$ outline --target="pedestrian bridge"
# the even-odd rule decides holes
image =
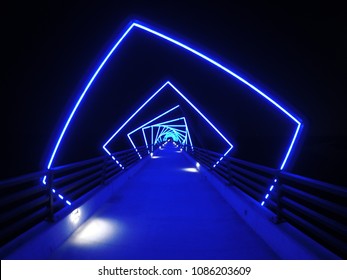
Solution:
[[[1,257],[7,259],[338,259],[347,257],[347,187],[334,185],[290,173],[286,170],[303,128],[302,119],[221,62],[166,33],[138,21],[132,21],[123,31],[90,77],[63,123],[44,170],[0,182]],[[212,109],[214,123],[223,124],[228,133],[224,135],[189,98],[194,95],[199,97],[199,106]],[[127,115],[138,102],[142,104],[115,132],[109,128],[110,122],[123,123],[122,116]],[[174,77],[173,81],[167,80],[153,91],[147,99],[142,95],[164,77]],[[101,149],[105,155],[80,161],[100,154]],[[151,72],[149,77],[142,75]]]
[[[184,146],[169,141],[155,148],[151,155],[146,147],[137,149],[142,156],[142,161],[133,149],[116,154],[125,163],[122,170],[110,157],[102,157],[53,168],[47,176],[47,185],[36,185],[47,172],[38,172],[1,182],[1,225],[1,259],[170,259],[338,259],[346,257],[346,207],[341,203],[346,200],[346,189],[285,172],[279,173],[272,169],[228,157],[216,168],[209,168],[208,162],[214,162],[220,155],[201,149]],[[260,204],[262,192],[276,175],[276,189],[264,207]],[[74,200],[69,206],[63,199],[65,195]]]

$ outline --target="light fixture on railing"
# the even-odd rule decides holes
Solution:
[[[75,210],[71,212],[70,217],[70,221],[74,224],[78,223],[78,220],[79,222],[81,216],[81,212],[80,208],[79,208],[75,209]]]

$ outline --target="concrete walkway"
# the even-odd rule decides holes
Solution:
[[[236,213],[233,209],[182,154],[169,143],[164,150],[157,150],[152,159],[148,160],[138,173],[113,197],[105,204],[88,220],[59,248],[51,255],[52,259],[159,259],[278,259],[276,255],[270,248]]]

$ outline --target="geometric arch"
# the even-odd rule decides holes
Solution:
[[[173,92],[177,94],[197,112],[199,116],[205,120],[208,124],[223,140],[229,146],[223,155],[213,166],[214,169],[226,155],[232,150],[233,146],[231,143],[220,131],[197,107],[179,90],[169,81],[167,81],[153,94],[129,117],[124,124],[120,126],[104,144],[103,148],[111,157],[111,153],[108,149],[107,146],[134,117],[150,102],[158,95],[160,94],[165,87],[170,87],[175,91]],[[129,135],[130,134],[148,125],[158,119],[162,117],[166,114],[178,108],[180,106],[178,105],[174,107],[156,117],[137,128],[131,132],[127,134],[130,141],[137,152],[137,150]],[[139,155],[139,156],[141,160],[141,156]]]
[[[132,21],[119,38],[100,64],[86,85],[78,100],[72,109],[66,120],[62,130],[53,148],[47,164],[47,170],[52,167],[56,155],[72,120],[85,97],[89,89],[101,71],[103,67],[114,53],[117,48],[132,30],[138,29],[151,34],[164,40],[169,43],[179,47],[199,57],[215,67],[223,71],[238,81],[252,89],[252,92],[263,98],[272,105],[275,109],[280,111],[295,123],[296,127],[291,140],[284,157],[279,167],[280,171],[284,169],[293,151],[294,146],[296,145],[303,128],[302,121],[296,116],[268,95],[252,84],[219,62],[197,50],[153,28],[146,24],[141,23],[137,21]]]

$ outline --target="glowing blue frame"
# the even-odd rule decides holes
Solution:
[[[158,137],[155,138],[153,144],[154,145],[158,142],[160,138],[165,137],[165,135],[169,134],[172,135],[173,133],[174,137],[174,140],[177,141],[182,141],[182,137],[184,140],[184,138],[181,133],[182,133],[181,130],[179,130],[171,126],[164,126],[166,125],[159,126],[155,125],[151,127],[155,128],[155,127],[159,130],[160,127],[162,127],[166,128],[165,133],[164,131],[159,134]],[[144,131],[144,129],[148,129],[149,127],[141,129]]]
[[[160,133],[160,134],[157,139],[154,140],[154,144],[153,145],[157,144],[158,140],[159,141],[162,137],[164,141],[169,137],[172,137],[174,142],[182,142],[186,139],[185,138],[180,131],[170,126],[161,126],[167,129],[165,130],[167,131]],[[154,125],[153,127],[155,127]]]
[[[157,133],[154,142],[152,138],[152,144],[154,143],[154,145],[158,142],[158,138],[162,137],[161,136],[166,134],[168,129],[170,130],[170,129],[177,133],[177,136],[182,138],[181,139],[182,143],[186,143],[187,145],[187,138],[189,139],[191,146],[193,146],[188,127],[185,117],[175,119],[159,123],[157,123],[153,125],[145,127],[142,128],[142,131],[146,146],[148,147],[148,144],[144,131],[146,129],[154,127],[158,127]],[[183,120],[185,124],[186,125],[177,125],[171,124],[172,122],[179,121],[179,120]],[[185,127],[186,129],[185,131],[180,129],[175,128],[177,127]],[[160,128],[164,128],[164,130],[160,132],[160,134],[159,135]],[[184,136],[181,135],[184,133]],[[128,133],[128,137],[130,136]]]
[[[169,131],[167,131],[164,135],[160,136],[163,137],[163,141],[167,141],[168,138],[171,137],[173,138],[173,141],[178,142],[184,144],[185,144],[186,138],[186,134],[183,134],[182,131],[179,130],[171,127],[169,127]],[[170,136],[173,135],[177,137],[177,141],[174,137]]]
[[[176,106],[159,115],[151,120],[147,122],[143,125],[137,128],[131,132],[127,134],[127,136],[131,143],[138,155],[141,160],[142,158],[137,149],[135,145],[130,136],[132,134],[139,130],[145,126],[164,116],[178,108],[179,108],[179,105],[176,105]],[[103,146],[104,150],[105,150],[110,154],[105,145]]]
[[[229,147],[222,157],[212,166],[216,167],[223,158],[232,150],[233,146],[229,140],[225,137],[207,117],[180,91],[169,81],[167,81],[152,95],[145,102],[113,135],[109,138],[103,146],[103,148],[111,157],[111,153],[106,147],[110,142],[133,117],[144,107],[158,94],[162,91],[161,90],[167,86],[169,86],[181,97],[208,123],[217,133],[229,146]],[[171,111],[180,106],[178,104],[177,106],[173,108],[159,116],[153,119],[142,126],[141,126],[129,133],[128,134],[128,135],[138,130],[152,122]],[[129,137],[131,143],[135,148],[135,146],[133,142]],[[143,158],[139,154],[140,159]]]
[[[159,118],[169,113],[174,109],[178,108],[179,106],[178,104],[177,106],[171,109],[156,117],[149,121],[137,128],[127,134],[128,136],[145,127],[149,124],[153,122]],[[159,123],[161,124],[165,124],[181,120],[183,120],[183,117],[180,117],[175,119]],[[152,126],[154,126],[153,124]]]
[[[73,118],[85,96],[91,86],[100,72],[111,56],[127,36],[133,29],[140,29],[166,41],[174,45],[182,48],[208,62],[246,85],[259,95],[264,98],[296,123],[297,127],[283,160],[280,166],[280,170],[283,170],[291,154],[293,148],[303,127],[301,120],[290,113],[286,109],[255,86],[225,66],[210,57],[175,39],[153,28],[146,24],[141,23],[137,21],[133,21],[124,31],[98,67],[87,84],[73,108],[66,121],[51,154],[47,165],[47,169],[50,169],[66,132]],[[144,104],[122,125],[114,135],[115,136],[140,110],[157,94],[155,94]],[[265,198],[262,204],[264,205]],[[108,144],[109,140],[104,146]]]
[[[192,142],[190,136],[189,131],[187,127],[187,123],[185,117],[176,118],[171,120],[166,121],[154,124],[155,125],[145,126],[153,122],[159,118],[163,116],[177,108],[177,106],[163,113],[149,121],[127,134],[128,137],[135,150],[138,154],[140,159],[142,159],[141,155],[136,151],[138,151],[136,146],[132,140],[131,135],[141,129],[142,129],[142,132],[144,139],[146,147],[148,148],[148,144],[146,136],[144,130],[150,128],[152,129],[151,137],[152,135],[151,144],[151,149],[153,149],[153,142],[155,145],[156,141],[157,143],[159,128],[154,142],[153,140],[153,127],[159,127],[170,128],[176,131],[178,130],[171,127],[177,126],[186,128],[186,132],[184,131],[185,133],[189,134],[189,139],[192,146]],[[184,121],[185,125],[173,125],[170,123],[176,122],[181,120],[182,120]],[[153,150],[150,151],[153,152]],[[161,134],[163,133],[162,131]]]
[[[165,125],[157,124],[152,126],[154,127],[158,126],[159,127],[164,127],[164,128],[168,127],[174,129],[180,135],[182,135],[182,133],[185,133],[185,135],[183,143],[186,143],[187,145],[187,138],[188,136],[191,144],[191,146],[193,146],[189,132],[187,125]],[[155,138],[154,144],[156,144],[158,142],[158,138],[160,138],[163,133],[164,135],[164,131],[163,131],[159,133],[160,129],[158,129],[157,132],[157,134]],[[178,127],[185,127],[186,129],[186,131],[175,128]],[[185,124],[186,122],[184,118]],[[178,132],[182,132],[181,134]],[[148,128],[146,127],[147,128],[142,128],[144,129]]]

